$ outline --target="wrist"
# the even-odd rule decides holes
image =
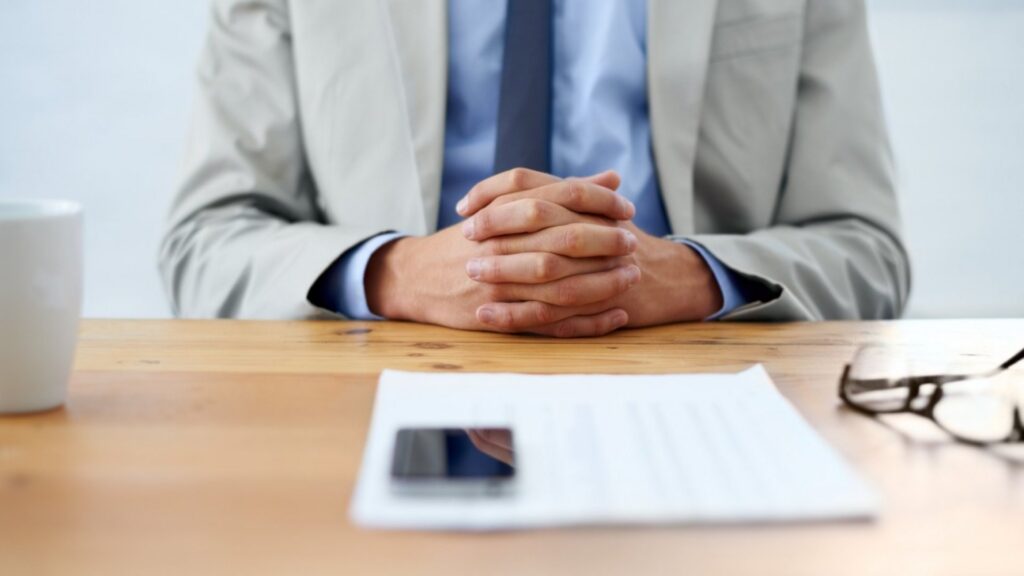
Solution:
[[[388,319],[407,319],[403,296],[407,292],[402,288],[405,284],[403,272],[408,270],[406,263],[409,244],[417,239],[410,237],[404,237],[384,245],[373,254],[367,266],[364,279],[364,285],[367,303],[371,312]]]
[[[668,240],[648,236],[648,249],[640,256],[644,282],[648,282],[649,290],[644,298],[651,308],[643,325],[705,320],[719,310],[722,305],[721,291],[712,271],[699,253],[689,246]]]
[[[724,307],[722,291],[713,271],[704,258],[698,251],[691,247],[672,242],[688,254],[693,283],[691,304],[692,308],[689,314],[690,320],[706,320]]]

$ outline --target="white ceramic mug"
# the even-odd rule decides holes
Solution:
[[[0,200],[0,414],[40,411],[60,406],[65,400],[76,347],[82,292],[82,211],[80,205],[72,202],[51,200]]]

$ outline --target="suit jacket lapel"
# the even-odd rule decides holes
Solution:
[[[660,187],[673,233],[679,235],[693,233],[693,169],[711,41],[713,34],[717,0],[648,0],[648,97],[653,146]]]
[[[406,109],[420,186],[426,229],[428,233],[436,229],[439,206],[444,144],[445,111],[447,92],[447,0],[387,0],[403,86]]]
[[[648,0],[648,93],[653,146],[660,186],[674,234],[693,233],[693,172],[706,75],[718,0]],[[426,232],[436,229],[443,161],[445,113],[447,90],[447,0],[387,0],[402,86],[409,133],[413,148]]]

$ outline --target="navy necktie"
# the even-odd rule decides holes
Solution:
[[[552,60],[552,0],[508,0],[504,51],[498,116],[494,171],[498,173],[516,167],[523,167],[550,173],[551,76]]]

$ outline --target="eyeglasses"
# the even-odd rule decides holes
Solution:
[[[931,371],[915,357],[898,348],[872,345],[860,348],[851,363],[845,366],[839,385],[839,396],[847,406],[861,413],[873,416],[885,414],[912,413],[929,419],[958,441],[976,445],[1017,442],[1024,442],[1020,389],[1007,379],[996,377],[1024,358],[1024,348],[994,369],[980,371],[958,371],[951,373]]]

